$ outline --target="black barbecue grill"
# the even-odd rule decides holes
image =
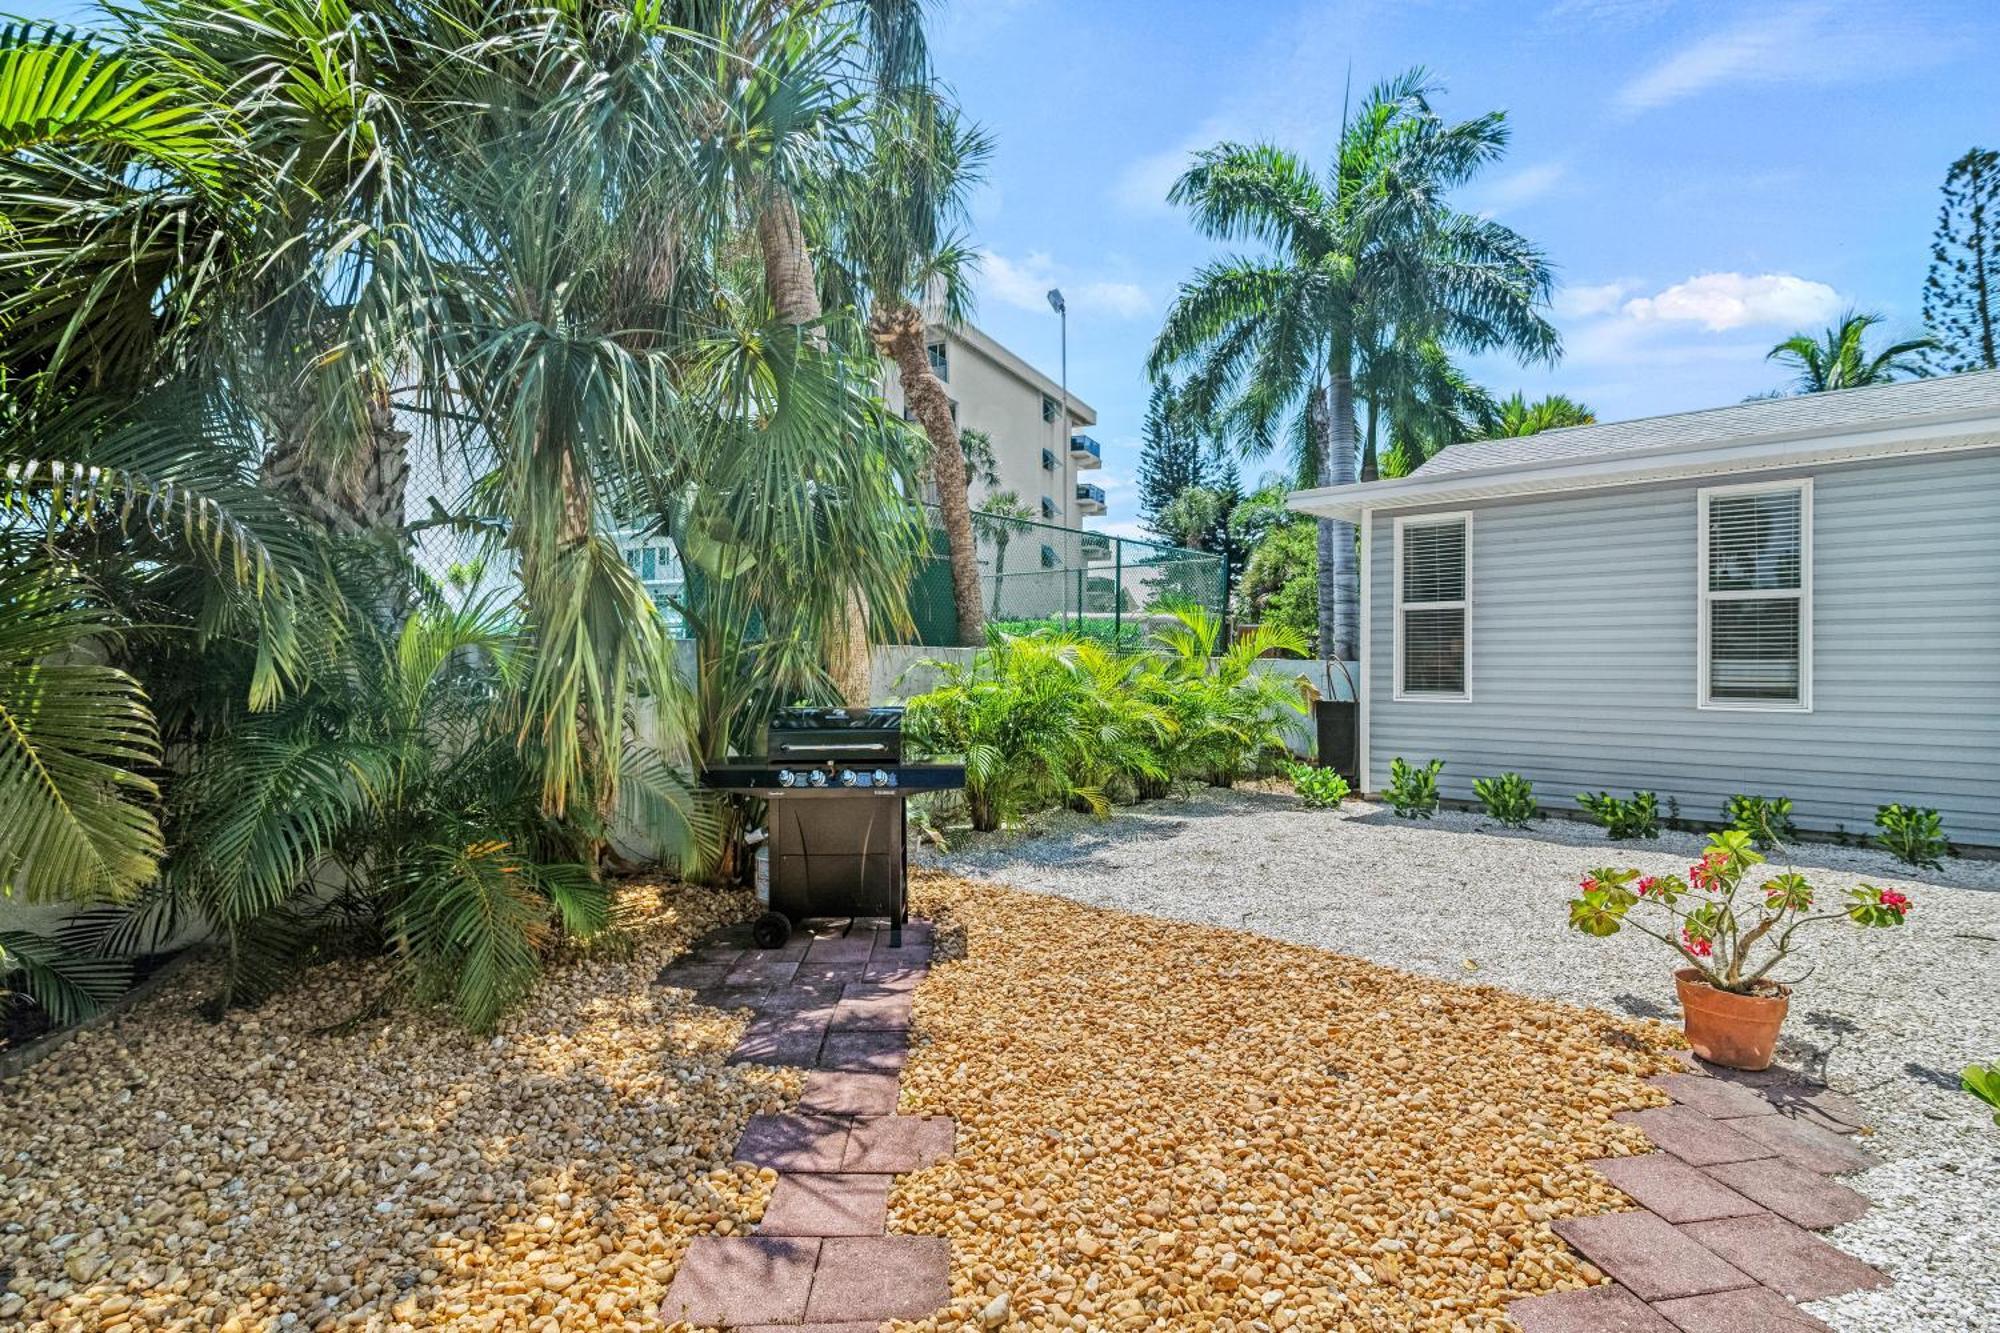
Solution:
[[[902,708],[798,708],[779,711],[767,726],[767,761],[713,766],[703,773],[703,783],[714,789],[749,793],[768,800],[768,879],[759,886],[768,910],[756,925],[756,941],[768,949],[783,945],[795,923],[810,917],[887,917],[891,924],[891,944],[898,947],[907,912],[905,797],[913,793],[963,787],[965,770],[961,764],[902,763]]]

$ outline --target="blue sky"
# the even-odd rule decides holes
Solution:
[[[1138,3],[1125,0],[958,0],[939,15],[937,61],[967,108],[998,140],[989,183],[976,202],[976,240],[987,253],[975,322],[1053,372],[1059,331],[1041,293],[1058,281],[1070,302],[1070,384],[1098,410],[1111,512],[1093,525],[1136,532],[1132,482],[1146,393],[1143,356],[1178,283],[1213,251],[1163,199],[1189,151],[1223,138],[1269,139],[1323,161],[1337,129],[1348,68],[1357,88],[1419,63],[1444,82],[1446,115],[1506,109],[1514,136],[1507,159],[1462,193],[1460,206],[1498,216],[1546,248],[1561,283],[1554,312],[1568,352],[1557,368],[1525,370],[1500,357],[1474,363],[1481,380],[1502,392],[1564,390],[1608,420],[1726,404],[1784,382],[1764,352],[1796,327],[1820,327],[1849,303],[1883,313],[1895,332],[1916,331],[1938,187],[1950,162],[1972,145],[2000,146],[2000,13],[1991,2],[1701,3],[1696,0],[1352,0]]]
[[[1514,138],[1507,159],[1465,191],[1460,206],[1498,216],[1545,247],[1561,282],[1554,310],[1568,353],[1553,371],[1487,357],[1473,368],[1495,390],[1568,391],[1608,420],[1730,403],[1783,382],[1763,353],[1793,328],[1820,326],[1850,303],[1885,314],[1895,332],[1915,332],[1939,185],[1949,163],[1971,145],[2000,146],[2000,14],[1992,0],[1236,0],[939,0],[934,37],[940,71],[998,142],[988,183],[975,200],[975,235],[986,256],[975,320],[1007,345],[1053,373],[1059,332],[1041,293],[1059,282],[1070,302],[1070,383],[1099,412],[1110,513],[1092,525],[1136,532],[1132,480],[1146,395],[1145,352],[1177,284],[1213,251],[1163,199],[1190,151],[1224,138],[1273,140],[1322,162],[1336,133],[1348,70],[1357,88],[1420,63],[1444,83],[1447,115],[1506,109]],[[25,16],[75,18],[86,10],[73,0],[15,0]]]

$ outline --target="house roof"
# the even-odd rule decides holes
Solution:
[[[2000,446],[2000,370],[1746,403],[1700,411],[1547,431],[1526,437],[1464,442],[1448,447],[1407,477],[1299,491],[1288,500],[1293,509],[1321,516],[1357,519],[1366,508],[1393,508],[1608,486],[1796,465],[1972,447]]]

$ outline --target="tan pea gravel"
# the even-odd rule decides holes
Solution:
[[[1433,980],[1245,932],[1174,922],[927,872],[916,884],[917,909],[940,920],[940,958],[915,1001],[917,1040],[904,1078],[901,1111],[953,1115],[959,1131],[952,1162],[900,1180],[892,1196],[890,1230],[951,1238],[954,1301],[945,1313],[904,1329],[1457,1330],[1512,1328],[1502,1312],[1508,1299],[1599,1280],[1549,1229],[1551,1219],[1629,1206],[1583,1161],[1646,1149],[1641,1134],[1608,1118],[1615,1111],[1665,1102],[1641,1077],[1671,1068],[1676,1037],[1663,1027],[1483,987]]]
[[[197,968],[115,1023],[87,1032],[0,1090],[0,1329],[334,1328],[650,1329],[679,1258],[695,1234],[742,1232],[763,1213],[771,1178],[728,1161],[746,1117],[794,1105],[800,1073],[725,1064],[747,1017],[692,1004],[688,992],[654,986],[655,973],[696,935],[752,911],[748,895],[634,884],[621,895],[634,927],[614,949],[560,962],[492,1038],[469,1037],[440,1013],[403,1006],[344,1035],[316,1031],[357,1012],[387,981],[379,963],[323,966],[258,1011],[209,1024],[191,1012],[205,978]]]

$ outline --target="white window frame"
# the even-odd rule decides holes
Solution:
[[[1392,699],[1397,702],[1467,703],[1472,701],[1473,659],[1473,511],[1454,511],[1405,516],[1399,514],[1393,522],[1393,599],[1394,615],[1392,665]],[[1405,692],[1404,685],[1405,614],[1404,581],[1404,534],[1407,527],[1440,526],[1463,523],[1464,597],[1458,600],[1415,603],[1417,609],[1461,609],[1464,614],[1464,689],[1456,694],[1430,691]]]
[[[1696,702],[1699,710],[1753,712],[1812,713],[1813,645],[1813,478],[1805,477],[1698,489],[1697,554],[1696,558],[1698,636]],[[1767,601],[1795,597],[1799,604],[1800,622],[1799,653],[1799,698],[1795,701],[1719,700],[1711,697],[1711,605],[1715,600]],[[1795,491],[1800,495],[1800,576],[1798,590],[1751,589],[1716,592],[1710,590],[1710,502],[1716,496]]]

